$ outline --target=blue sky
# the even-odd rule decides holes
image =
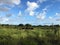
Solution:
[[[48,24],[48,25],[53,23],[56,24],[60,24],[60,0],[0,0],[0,24],[15,24],[13,25],[17,24],[21,24],[19,23],[25,24],[30,23],[28,24],[37,25],[43,25]]]

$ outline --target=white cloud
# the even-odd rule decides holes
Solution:
[[[60,13],[56,13],[55,16],[56,16],[55,20],[58,21],[60,21]]]
[[[0,7],[0,11],[9,11],[10,9],[11,8],[5,7]]]
[[[47,8],[44,8],[43,11],[47,11]]]
[[[6,17],[11,17],[13,15],[11,14],[6,14]]]
[[[54,21],[58,21],[59,19],[59,18],[52,16],[54,17],[50,16],[49,15],[49,20],[53,22]]]
[[[0,0],[0,11],[8,11],[12,8],[8,8],[8,6],[12,7],[16,6],[14,5],[19,5],[21,2],[21,0]],[[7,6],[5,6],[6,4]]]
[[[35,11],[34,13],[34,11],[30,11],[30,16],[34,16]]]
[[[37,13],[37,18],[41,20],[44,20],[46,16],[48,9],[49,6],[46,6],[43,10],[42,8],[42,13],[41,11],[38,15]]]
[[[22,16],[22,14],[20,10],[18,13],[18,16]]]
[[[12,2],[13,3],[17,5],[21,4],[20,3],[20,0],[11,0]]]
[[[49,6],[47,6],[43,9],[41,10],[46,11],[47,11],[47,10]]]
[[[56,21],[60,21],[60,17],[59,19],[56,19]]]
[[[51,16],[49,16],[49,20],[53,20],[53,17]]]
[[[1,23],[6,22],[10,19],[5,17],[0,17],[0,22],[3,22]]]
[[[52,5],[47,5],[46,7],[41,10],[45,11],[49,11],[47,10],[53,5],[51,4]]]
[[[46,12],[44,11],[40,13],[39,13],[37,17],[38,19],[43,20],[44,20],[46,16]]]
[[[60,13],[56,13],[55,16],[51,17],[53,16],[49,16],[49,20],[52,21],[60,21]]]
[[[36,9],[40,6],[38,4],[34,2],[29,2],[28,0],[27,5],[28,6],[27,10],[31,11]]]
[[[29,2],[28,0],[27,5],[28,6],[26,10],[29,14],[31,16],[33,16],[35,12],[34,11],[40,6],[35,2]]]
[[[3,5],[11,5],[9,6],[14,5],[19,5],[20,4],[20,0],[0,0],[0,4]]]
[[[9,20],[8,18],[3,18],[2,21],[5,22]]]
[[[46,0],[38,0],[37,3],[42,3],[48,1]]]
[[[60,13],[56,13],[56,16],[60,16]]]

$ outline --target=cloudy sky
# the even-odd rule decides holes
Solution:
[[[60,24],[60,0],[0,0],[0,24],[18,24],[22,23],[23,24],[29,23],[30,24],[36,25],[43,24],[41,25],[48,24],[52,24],[52,23],[56,24]]]

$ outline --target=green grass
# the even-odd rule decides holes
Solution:
[[[53,32],[52,29],[48,29],[50,30],[46,29],[45,30],[40,28],[38,29],[39,28],[34,28],[34,30],[21,30],[10,28],[1,28],[0,31],[0,45],[60,45],[60,39],[58,39],[58,34],[54,34],[54,30]],[[60,36],[60,35],[59,34],[59,36]],[[55,42],[56,41],[58,42]]]

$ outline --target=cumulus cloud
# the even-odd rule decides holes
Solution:
[[[30,11],[34,10],[40,6],[38,4],[34,2],[29,2],[28,0],[27,4],[28,8],[26,9]]]
[[[29,2],[28,0],[27,5],[28,6],[26,10],[28,13],[29,11],[29,15],[33,16],[34,14],[34,10],[35,10],[40,6],[35,2]]]

